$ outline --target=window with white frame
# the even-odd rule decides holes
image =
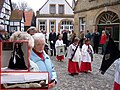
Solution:
[[[55,29],[55,21],[50,21],[50,30],[51,30]]]
[[[71,31],[73,30],[73,25],[72,21],[67,21],[69,20],[65,21],[62,21],[62,23],[60,27],[60,32],[62,32],[62,30],[66,30]]]
[[[64,5],[59,5],[59,14],[64,14]]]
[[[79,19],[80,27],[80,31],[84,31],[85,29],[85,17],[80,17]]]
[[[13,31],[17,31],[17,26],[10,26],[10,30]]]
[[[42,32],[46,32],[46,21],[40,21],[40,31]]]
[[[55,14],[56,12],[56,7],[53,3],[51,6],[50,4],[50,14]]]

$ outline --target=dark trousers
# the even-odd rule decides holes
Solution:
[[[105,48],[106,50],[105,44],[102,44],[102,53],[100,54],[104,54],[105,52]]]
[[[56,56],[56,53],[55,44],[50,43],[50,48],[52,49],[51,52],[51,56],[53,56],[53,52],[54,52],[54,56]]]
[[[99,44],[94,44],[93,50],[94,48],[94,53],[98,53],[98,48]]]

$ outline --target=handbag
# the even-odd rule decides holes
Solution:
[[[25,66],[24,56],[23,52],[21,48],[22,44],[20,43],[15,43],[14,46],[14,48],[11,56],[9,62],[8,68],[13,69],[22,70],[20,69],[26,70],[27,68],[26,64]]]

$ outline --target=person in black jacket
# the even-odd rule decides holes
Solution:
[[[52,49],[51,52],[51,56],[53,56],[53,50],[54,52],[54,56],[56,56],[55,44],[56,42],[57,37],[55,31],[53,29],[52,31],[49,35],[50,48]]]
[[[63,32],[63,39],[62,37],[63,41],[63,42],[66,46],[67,47],[68,47],[68,42],[67,31],[65,29]],[[68,48],[66,48],[66,49],[67,49]]]
[[[97,32],[97,28],[93,34],[92,33],[93,43],[94,46],[93,47],[95,53],[98,53],[99,42],[100,40],[100,35],[98,31]]]

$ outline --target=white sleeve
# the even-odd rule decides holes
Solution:
[[[76,49],[78,50],[78,54],[81,56],[81,52],[79,47]]]
[[[68,48],[67,53],[67,58],[70,59],[71,57],[71,51],[72,47],[71,44]]]
[[[90,44],[91,51],[92,49],[92,54],[94,54],[94,51],[92,46]]]
[[[55,49],[58,45],[59,47],[59,41],[57,40],[55,44]]]
[[[86,55],[87,53],[85,45],[83,45],[82,48],[81,52],[82,50],[82,55]]]
[[[115,67],[118,72],[120,72],[120,58],[116,60],[114,64],[115,64]]]

